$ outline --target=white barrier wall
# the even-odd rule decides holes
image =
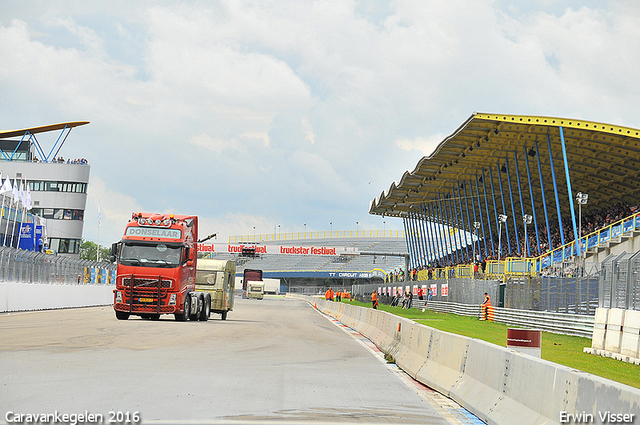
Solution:
[[[88,284],[72,285],[50,284],[34,284],[9,282],[0,284],[0,312],[7,312],[37,310],[108,305],[113,304],[113,293],[114,285],[100,285]]]
[[[557,423],[577,423],[576,415],[586,415],[589,423],[609,423],[610,418],[603,414],[624,415],[634,423],[640,421],[640,390],[632,387],[475,339],[446,333],[382,311],[357,307],[342,303],[331,302],[310,297],[296,296],[305,299],[370,339],[384,352],[394,356],[399,367],[424,384],[452,398],[488,424],[510,425],[515,424],[531,425]]]

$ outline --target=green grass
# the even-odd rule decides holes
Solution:
[[[543,359],[629,385],[640,389],[640,366],[582,352],[584,347],[591,347],[591,339],[587,338],[556,334],[542,331],[542,352]],[[408,318],[430,327],[444,331],[478,339],[501,346],[506,347],[507,330],[510,326],[493,322],[479,321],[478,318],[445,313],[440,313],[429,310],[422,311],[415,309],[405,310],[380,304],[378,308],[402,317]],[[351,300],[350,304],[371,308],[371,303],[363,303]]]

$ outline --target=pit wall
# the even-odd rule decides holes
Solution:
[[[39,284],[4,282],[0,284],[0,312],[8,312],[53,309],[109,305],[113,304],[113,293],[114,285],[96,284],[65,285],[61,284]]]
[[[393,356],[397,365],[415,379],[449,397],[457,402],[488,424],[511,425],[516,423],[524,425],[577,422],[569,420],[571,415],[590,415],[590,423],[603,424],[601,416],[607,413],[633,415],[634,423],[640,422],[640,389],[635,388],[482,341],[433,329],[410,320],[383,311],[326,301],[318,298],[297,295],[296,298],[304,299],[319,310],[334,317],[370,339],[384,352]]]

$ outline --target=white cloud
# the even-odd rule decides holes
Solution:
[[[428,155],[474,111],[573,117],[640,127],[635,109],[640,100],[640,83],[635,74],[640,65],[640,10],[634,2],[592,2],[582,8],[577,2],[533,2],[525,6],[487,0],[472,2],[460,0],[429,2],[406,0],[365,4],[357,1],[299,2],[229,0],[215,3],[165,0],[162,7],[144,2],[70,2],[63,15],[55,2],[18,1],[0,5],[0,85],[0,128],[7,129],[86,119],[92,124],[73,131],[60,154],[90,159],[92,171],[85,225],[86,237],[96,237],[91,217],[97,197],[104,197],[101,239],[117,240],[132,210],[159,211],[177,208],[183,213],[195,213],[230,233],[262,232],[276,224],[292,229],[307,221],[309,230],[322,229],[333,219],[334,229],[354,227],[354,222],[379,224],[377,217],[367,217],[369,202],[415,165],[421,155]]]
[[[408,139],[404,139],[396,140],[396,145],[401,149],[407,151],[411,151],[416,150],[422,153],[423,156],[430,156],[434,151],[437,146],[444,140],[445,136],[438,134],[434,135],[427,139],[419,137],[412,140]]]

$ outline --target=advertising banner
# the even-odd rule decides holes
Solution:
[[[34,224],[30,223],[21,223],[20,227],[18,248],[20,249],[32,251],[34,250]]]
[[[358,255],[358,250],[353,247],[306,246],[286,245],[270,245],[248,244],[208,244],[200,243],[198,246],[198,252],[211,253],[215,252],[220,253],[242,253],[244,249],[255,250],[255,254],[274,254],[297,255],[337,256],[345,254]]]

